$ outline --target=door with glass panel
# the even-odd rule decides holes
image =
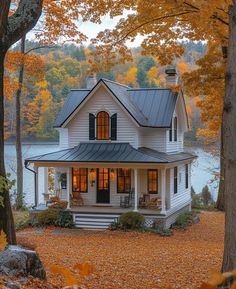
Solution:
[[[109,177],[109,169],[107,168],[101,168],[97,169],[97,203],[101,203],[108,204],[110,203],[110,196]]]

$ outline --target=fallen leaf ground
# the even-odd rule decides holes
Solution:
[[[48,282],[59,288],[63,287],[63,279],[52,274],[49,269],[51,265],[59,265],[72,270],[73,266],[77,263],[81,263],[90,260],[96,269],[95,273],[87,277],[83,282],[84,288],[103,289],[148,289],[159,288],[163,289],[171,286],[175,288],[188,289],[197,288],[209,275],[213,271],[219,271],[220,269],[223,251],[224,223],[224,214],[219,212],[206,212],[201,214],[201,222],[184,231],[175,231],[173,236],[169,237],[161,237],[151,233],[147,233],[108,231],[104,232],[73,230],[60,230],[53,228],[43,231],[37,230],[23,231],[17,234],[19,243],[28,245],[36,249],[47,270],[48,278]],[[51,285],[45,285],[38,288],[52,288]],[[34,288],[32,286],[24,288]]]

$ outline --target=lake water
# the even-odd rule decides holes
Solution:
[[[191,148],[190,151],[198,156],[198,159],[193,162],[192,169],[192,185],[194,189],[197,193],[201,191],[203,187],[207,184],[215,200],[217,196],[218,182],[213,180],[214,178],[213,171],[219,171],[219,158],[213,157],[210,153],[206,152],[201,148]],[[52,152],[59,150],[58,145],[54,144],[23,144],[23,159],[30,157]],[[6,169],[11,175],[11,179],[16,179],[16,159],[15,146],[11,144],[5,144],[5,157]],[[32,205],[34,202],[34,177],[33,173],[29,171],[24,168],[24,187],[25,201],[27,205]],[[39,182],[43,177],[43,171],[39,169]],[[42,196],[40,196],[40,200],[42,200]]]

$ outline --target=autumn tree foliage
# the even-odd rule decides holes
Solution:
[[[66,41],[73,39],[74,42],[78,42],[85,39],[85,36],[78,32],[76,23],[79,16],[78,2],[72,0],[66,1],[60,0],[62,1],[43,1],[43,15],[39,22],[37,29],[36,36],[39,42],[39,46],[30,49],[26,52],[26,34],[24,34],[21,40],[20,49],[22,56],[22,61],[19,66],[18,87],[15,94],[15,113],[16,141],[17,169],[17,188],[16,207],[17,209],[22,208],[23,204],[23,167],[22,158],[21,135],[21,103],[22,89],[24,82],[25,62],[25,58],[35,50],[41,47],[55,44],[59,38]],[[12,6],[14,10],[15,5]]]
[[[4,63],[6,54],[10,47],[20,39],[26,33],[34,27],[38,20],[41,14],[42,10],[42,1],[40,0],[26,1],[28,0],[20,0],[14,12],[9,14],[10,10],[11,2],[10,0],[1,0],[0,3],[1,10],[0,11],[0,176],[3,181],[7,182],[4,161]],[[10,245],[16,243],[16,239],[15,235],[13,219],[9,195],[9,190],[6,186],[0,188],[0,195],[3,199],[3,203],[0,207],[0,229],[2,229],[7,236],[7,240]]]

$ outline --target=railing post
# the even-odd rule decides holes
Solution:
[[[138,210],[138,171],[135,167],[134,172],[134,189],[135,187],[134,196],[134,211],[137,212]]]
[[[166,168],[162,168],[161,171],[161,209],[162,207],[161,211],[161,214],[166,214]]]
[[[38,195],[39,189],[39,185],[38,181],[39,177],[38,175],[39,169],[38,171],[38,166],[35,165],[34,167],[35,175],[35,207],[39,206],[38,205],[38,201],[39,197]]]
[[[71,168],[69,168],[71,167],[67,168],[67,200],[68,204],[67,205],[67,209],[70,209],[70,200],[71,186],[72,188],[71,183],[72,179],[71,178]]]

